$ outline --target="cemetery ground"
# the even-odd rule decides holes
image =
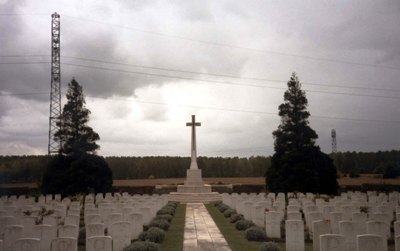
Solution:
[[[339,178],[338,181],[339,185],[344,186],[359,186],[363,184],[371,184],[400,185],[400,179],[382,179],[379,175],[371,174],[361,174],[361,176],[356,178],[344,177]],[[114,180],[113,185],[117,187],[142,186],[170,185],[184,184],[185,178],[166,178],[164,179],[140,179],[118,180]],[[211,178],[203,177],[204,183],[214,185],[222,184],[226,185],[230,184],[235,185],[265,185],[265,177],[217,177]],[[0,184],[0,188],[16,188],[20,187],[37,188],[38,184],[33,182],[31,183],[18,183]]]

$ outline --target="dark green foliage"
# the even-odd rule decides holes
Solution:
[[[64,196],[90,192],[99,193],[109,192],[112,188],[112,174],[105,159],[96,155],[94,151],[100,147],[94,142],[99,139],[99,135],[93,131],[93,129],[87,125],[89,118],[90,111],[84,107],[85,102],[81,86],[73,79],[68,85],[67,98],[67,102],[64,107],[61,117],[61,122],[57,125],[61,127],[54,136],[62,142],[61,148],[58,156],[52,157],[43,176],[42,187],[42,193],[49,194],[59,193]]]
[[[243,220],[244,218],[245,217],[241,214],[232,214],[230,217],[230,223],[235,223],[240,220]]]
[[[167,221],[169,220],[163,219],[154,219],[150,222],[149,227],[157,227],[164,230],[165,231],[167,231],[169,229],[170,225],[171,224]]]
[[[86,241],[86,231],[85,227],[81,227],[79,230],[78,241],[78,245],[85,245]]]
[[[236,214],[236,210],[230,208],[224,211],[224,217],[226,218],[231,217],[232,214]]]
[[[375,152],[343,152],[333,153],[329,155],[334,161],[335,165],[339,171],[343,174],[351,174],[351,172],[358,173],[369,173],[384,174],[384,167],[393,163],[400,163],[400,151],[393,150],[382,152],[381,151]]]
[[[168,214],[160,214],[162,215],[158,215],[153,219],[157,220],[159,219],[168,220],[166,221],[171,222],[173,218],[174,217]]]
[[[218,210],[222,213],[226,211],[226,210],[230,208],[228,205],[221,203],[223,204],[219,204],[217,207]]]
[[[284,95],[285,102],[279,106],[279,114],[281,117],[281,123],[276,131],[272,132],[275,139],[275,152],[271,160],[271,166],[266,173],[267,185],[270,192],[290,192],[294,191],[330,194],[335,194],[338,187],[336,169],[328,155],[322,153],[319,147],[315,145],[317,134],[309,125],[308,119],[310,114],[307,110],[307,100],[304,91],[301,90],[301,85],[295,73],[294,72],[288,84],[288,89]]]
[[[216,201],[218,202],[214,202],[213,205],[216,207],[220,205],[221,203],[222,205],[222,201]]]
[[[158,245],[156,243],[147,241],[138,241],[124,248],[123,251],[158,251],[160,250]]]
[[[397,163],[389,163],[385,165],[384,165],[382,169],[383,169],[383,178],[386,179],[393,179],[399,176],[400,176],[400,165]]]
[[[112,174],[104,158],[96,155],[84,154],[76,159],[71,156],[66,156],[62,155],[54,156],[52,160],[49,164],[43,177],[42,186],[42,192],[45,194],[54,194],[59,193],[64,196],[73,195],[80,193],[88,193],[91,191],[97,193],[103,193],[111,191],[112,187]]]
[[[95,142],[100,139],[99,135],[90,127],[88,125],[90,111],[85,106],[85,101],[82,88],[74,78],[68,85],[67,96],[67,102],[64,106],[60,122],[58,123],[59,129],[55,134],[55,138],[62,142],[60,154],[71,156],[79,156],[83,154],[94,154],[99,147]]]
[[[178,204],[175,202],[168,202],[167,205],[166,205],[159,210],[158,210],[156,214],[157,216],[160,215],[169,215],[173,216],[175,212],[176,208]]]
[[[281,250],[277,244],[273,242],[265,242],[260,245],[259,251],[281,251]]]
[[[148,157],[107,157],[106,160],[110,166],[116,179],[143,179],[152,176],[155,178],[175,178],[186,177],[186,172],[187,168],[190,164],[190,157],[146,156]],[[203,177],[259,177],[264,175],[266,170],[270,164],[270,157],[256,156],[257,157],[243,158],[236,157],[232,158],[224,157],[198,157],[198,164],[202,171]]]
[[[157,215],[163,215],[167,214],[172,216],[174,215],[175,209],[171,207],[165,207],[161,208],[161,209],[157,211]]]
[[[245,230],[253,226],[254,224],[253,222],[248,220],[242,219],[243,220],[238,220],[235,224],[235,228],[240,231]]]
[[[249,228],[245,231],[245,238],[250,241],[265,241],[266,239],[266,235],[265,231],[261,228],[259,227],[253,226]]]
[[[105,157],[115,179],[136,179],[147,178],[152,174],[157,178],[167,178],[186,177],[186,171],[187,167],[190,163],[190,158],[180,157],[152,156],[154,157]],[[383,167],[393,162],[400,163],[400,151],[393,151],[363,153],[361,152],[341,152],[329,154],[338,170],[341,174],[356,177],[360,174],[369,173],[384,174]],[[200,157],[204,159],[202,169],[204,177],[259,177],[265,175],[266,170],[270,167],[270,157],[260,157],[240,158],[237,165],[228,167],[229,163],[236,162],[230,158]],[[48,156],[0,156],[0,183],[29,182],[39,182],[42,178],[49,160]],[[224,163],[224,171],[220,170],[221,167],[213,163]],[[244,170],[247,166],[250,169]]]
[[[143,241],[148,241],[158,243],[162,243],[165,237],[165,231],[157,227],[150,227],[146,232],[142,232],[139,236],[139,239]]]
[[[175,210],[177,208],[178,204],[177,202],[168,202],[166,206],[169,207],[173,207]]]

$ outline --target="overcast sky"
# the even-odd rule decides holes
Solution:
[[[202,125],[197,129],[198,155],[209,156],[245,156],[273,154],[273,132],[279,124],[278,108],[292,71],[297,73],[309,100],[310,124],[319,135],[318,143],[324,152],[331,152],[331,130],[336,129],[338,151],[371,151],[400,149],[400,1],[348,1],[304,1],[187,1],[98,1],[0,0],[0,155],[46,154],[48,141],[50,74],[50,34],[51,14],[57,11],[61,16],[61,56],[63,103],[68,82],[74,77],[83,86],[87,107],[91,111],[90,124],[101,137],[99,154],[109,156],[179,155],[186,156],[190,155],[190,129],[185,126],[193,113]]]

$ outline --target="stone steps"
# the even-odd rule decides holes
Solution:
[[[205,193],[183,193],[173,192],[168,195],[168,201],[184,203],[207,203],[219,201],[222,201],[222,197],[219,193],[215,192]]]

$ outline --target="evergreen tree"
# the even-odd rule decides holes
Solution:
[[[67,98],[67,103],[65,104],[59,125],[60,129],[56,132],[55,137],[61,141],[61,147],[59,151],[59,155],[52,158],[48,165],[42,181],[42,192],[46,194],[52,194],[59,193],[65,196],[81,193],[98,192],[107,192],[112,190],[112,173],[105,159],[95,154],[99,147],[96,143],[100,136],[88,125],[90,111],[85,106],[85,101],[82,89],[78,82],[73,79],[68,85]]]
[[[329,156],[321,152],[319,147],[314,144],[318,136],[316,133],[309,125],[308,119],[310,114],[307,110],[308,102],[305,93],[301,88],[301,84],[298,79],[295,73],[293,73],[290,80],[287,84],[288,88],[284,95],[284,103],[279,106],[279,114],[281,118],[281,123],[273,134],[275,141],[274,146],[275,152],[271,160],[271,165],[266,174],[267,186],[270,191],[275,192],[293,192],[291,191],[335,194],[338,186],[336,178],[336,169],[332,160]]]
[[[82,88],[76,80],[74,78],[68,85],[68,90],[66,96],[67,98],[67,102],[64,106],[60,122],[58,124],[60,129],[55,133],[55,138],[61,141],[61,146],[60,153],[66,155],[70,156],[72,155],[79,156],[85,153],[94,153],[99,147],[95,141],[99,140],[99,136],[92,128],[87,125],[89,118],[90,111],[85,106],[85,101]]]

